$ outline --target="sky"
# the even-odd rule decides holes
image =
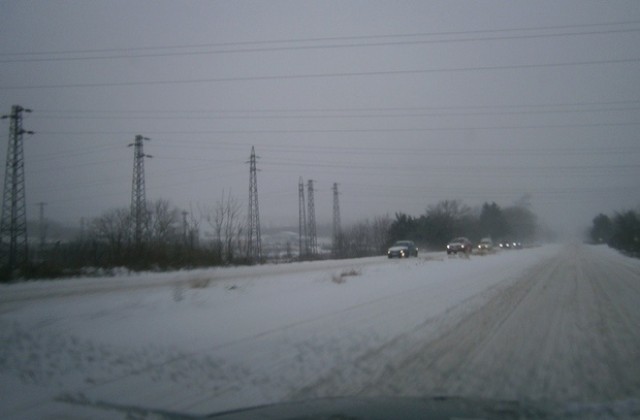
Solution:
[[[174,206],[200,214],[199,209],[213,206],[229,193],[245,208],[249,193],[249,156],[253,145],[258,156],[258,196],[262,226],[298,226],[298,180],[314,180],[316,221],[320,224],[331,224],[333,207],[332,183],[338,183],[342,224],[403,212],[417,216],[443,199],[457,199],[474,208],[491,201],[507,208],[526,195],[542,223],[568,233],[585,229],[597,214],[637,208],[640,203],[640,1],[556,1],[156,1],[24,1],[0,0],[0,113],[8,114],[16,103],[34,111],[25,115],[24,128],[36,132],[24,139],[27,218],[38,218],[38,203],[45,202],[45,218],[76,226],[109,210],[130,206],[134,151],[128,147],[138,133],[151,139],[144,144],[147,200],[168,199]],[[10,124],[0,122],[0,162],[5,163]]]

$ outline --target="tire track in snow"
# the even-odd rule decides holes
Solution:
[[[336,369],[308,386],[291,395],[292,399],[302,399],[324,397],[339,395],[412,395],[423,395],[411,386],[406,389],[396,383],[398,378],[404,379],[414,375],[406,373],[428,369],[439,372],[440,377],[445,378],[450,375],[451,365],[459,369],[469,361],[466,354],[451,352],[452,348],[460,347],[481,349],[492,338],[491,334],[478,334],[479,326],[501,324],[506,320],[533,285],[527,277],[511,284],[501,285],[489,291],[494,295],[490,300],[486,298],[487,290],[470,297],[449,310],[436,319],[430,319],[408,332],[400,335],[395,339],[369,351],[356,361],[355,369]],[[445,390],[434,386],[429,395],[442,394]],[[375,366],[373,373],[365,370],[358,372],[364,366]],[[548,264],[545,262],[534,268],[533,273]]]
[[[351,371],[349,376],[334,371],[294,396],[301,398],[334,395],[405,396],[450,395],[505,399],[544,399],[589,402],[636,398],[640,395],[640,334],[639,329],[640,315],[637,271],[625,265],[619,269],[617,261],[584,247],[573,246],[538,266],[476,310],[456,317],[460,321],[452,325],[443,320],[444,333],[437,335],[422,334],[422,343],[414,336],[401,337],[390,345],[398,347],[413,347],[413,351],[404,353],[399,361],[378,352],[370,352],[359,364],[380,367],[374,380],[364,380],[370,372]]]

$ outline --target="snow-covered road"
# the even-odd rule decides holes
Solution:
[[[421,338],[411,334],[401,339],[412,344],[408,352],[390,359],[373,352],[357,362],[362,365],[385,365],[380,375],[354,387],[352,379],[367,375],[329,375],[303,390],[299,396],[304,397],[355,392],[359,395],[449,395],[516,400],[528,399],[584,402],[624,400],[640,397],[640,263],[614,255],[605,255],[585,247],[569,246],[553,257],[542,261],[514,282],[509,283],[481,306],[460,316],[450,313],[438,320],[445,324],[434,333]]]
[[[440,253],[402,261],[377,258],[127,276],[108,279],[80,279],[0,287],[0,409],[7,418],[126,418],[126,413],[107,407],[132,407],[200,414],[266,403],[339,395],[380,396],[458,395],[487,398],[595,402],[640,400],[640,261],[626,258],[606,247],[550,246],[469,258],[448,258]]]

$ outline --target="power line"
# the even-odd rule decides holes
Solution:
[[[524,109],[580,107],[616,105],[640,105],[640,100],[634,100],[565,102],[529,104],[518,103],[499,105],[488,105],[420,106],[369,107],[317,108],[265,108],[211,109],[135,110],[97,110],[75,109],[38,109],[38,119],[41,115],[54,114],[74,114],[108,114],[125,116],[132,114],[157,114],[169,117],[177,113],[194,114],[230,113],[237,114],[272,113],[329,113],[358,112],[427,111],[441,111],[480,110],[489,109],[500,110]]]
[[[479,30],[407,33],[403,34],[370,35],[289,39],[283,39],[194,44],[184,44],[130,48],[113,48],[68,50],[10,53],[1,53],[0,57],[24,57],[48,55],[91,54],[118,54],[109,56],[42,58],[16,58],[0,61],[1,62],[56,61],[86,59],[131,58],[165,56],[171,56],[247,52],[324,48],[373,46],[384,45],[396,45],[406,43],[432,43],[514,39],[603,34],[637,32],[637,28],[596,30],[577,32],[530,34],[476,38],[398,41],[385,43],[381,42],[365,44],[332,44],[318,45],[258,47],[278,44],[361,41],[367,40],[400,39],[427,37],[459,36],[493,34],[520,32],[545,31],[590,28],[633,25],[640,24],[640,21],[621,21],[623,22],[600,23],[512,28]],[[227,48],[222,50],[181,52],[169,51],[154,53],[143,53],[150,51],[196,49],[203,48]],[[246,46],[252,46],[252,48],[237,49]]]
[[[537,39],[592,35],[605,35],[640,32],[640,29],[620,29],[618,30],[610,30],[554,33],[548,34],[530,34],[503,36],[423,40],[385,41],[349,44],[330,44],[291,46],[258,47],[248,48],[224,49],[201,51],[162,52],[154,53],[126,53],[106,55],[62,57],[30,58],[0,59],[0,63],[6,64],[15,63],[60,62],[98,60],[128,59],[177,57],[247,53],[255,53],[289,51],[299,51],[325,49],[361,48],[370,47],[402,46],[473,42]]]
[[[424,187],[417,190],[415,188],[402,190],[394,187],[388,190],[381,190],[374,185],[369,186],[372,191],[370,192],[365,190],[362,185],[359,185],[357,190],[350,193],[356,197],[362,197],[379,199],[383,197],[413,198],[420,199],[429,195],[447,195],[457,197],[482,197],[502,195],[521,195],[524,190],[536,196],[556,196],[566,194],[596,194],[628,192],[640,190],[640,186],[622,186],[592,187],[580,188],[574,187],[568,188],[564,187],[552,188],[528,188],[520,186],[516,188],[508,188],[494,189],[475,186],[471,188],[466,187],[460,188],[451,187],[443,188]]]
[[[640,106],[630,106],[626,107],[587,109],[547,109],[499,111],[447,111],[418,112],[410,113],[386,112],[382,111],[370,114],[306,114],[288,115],[284,114],[278,115],[215,115],[215,113],[209,115],[189,116],[144,115],[139,116],[43,116],[38,119],[63,120],[67,119],[78,120],[129,120],[133,121],[148,120],[282,120],[329,119],[358,119],[381,118],[436,117],[461,116],[490,116],[523,115],[557,114],[632,111],[640,110]]]
[[[561,164],[557,166],[549,165],[532,166],[520,165],[493,165],[489,166],[479,165],[470,165],[466,164],[457,166],[450,163],[440,166],[430,165],[428,170],[447,171],[459,171],[462,169],[469,171],[505,171],[522,172],[535,170],[543,172],[558,170],[567,173],[574,171],[578,172],[588,170],[636,170],[640,169],[640,164],[587,165],[573,165]],[[295,166],[329,168],[362,169],[378,169],[382,170],[389,169],[396,171],[425,171],[424,164],[406,165],[391,168],[383,166],[378,162],[370,165],[362,164],[353,164],[352,162],[338,163],[291,162],[290,162],[273,162],[272,165],[279,166]]]
[[[398,149],[374,148],[374,150],[360,152],[360,156],[383,156],[396,155],[403,156],[407,155],[416,156],[488,156],[492,157],[501,156],[587,156],[598,157],[601,161],[603,156],[622,155],[627,156],[640,154],[640,148],[597,148],[576,151],[570,148],[554,148],[509,150],[492,148],[488,149],[467,149],[463,150],[431,149],[427,151],[423,149]],[[405,165],[401,168],[389,168],[376,163],[367,164],[361,161],[358,165],[352,162],[340,163],[334,160],[324,161],[318,159],[310,160],[288,158],[284,160],[267,159],[264,163],[271,171],[286,172],[286,167],[325,168],[352,170],[391,171],[398,172],[415,171],[420,172],[424,168],[420,165]],[[546,165],[533,167],[522,165],[511,167],[501,165],[487,169],[480,166],[471,166],[465,165],[464,169],[474,171],[478,174],[488,171],[496,172],[495,176],[501,176],[514,173],[529,173],[533,170],[551,173],[555,170],[563,170],[568,176],[579,171],[583,173],[587,171],[635,170],[639,166],[632,164],[596,165],[569,165],[565,163],[560,167]],[[53,185],[47,192],[67,191],[71,188],[86,188],[119,183],[123,177],[118,177],[110,179],[102,179],[98,182],[92,182],[88,184],[80,177],[76,183],[65,183],[64,187]],[[202,161],[206,163],[185,169],[163,171],[163,175],[188,174],[193,174],[198,171],[211,171],[211,159],[187,158],[182,158],[186,161]],[[298,153],[305,153],[337,155],[348,155],[358,153],[353,149],[322,150],[315,148],[301,148]],[[65,170],[69,169],[117,162],[118,160],[84,162],[65,167]],[[445,167],[431,167],[434,171],[456,173],[461,167],[449,164]],[[33,174],[52,172],[51,168],[30,169]],[[224,160],[226,168],[231,168],[235,166],[234,161]],[[219,164],[215,169],[220,169]]]
[[[195,79],[154,80],[122,82],[103,82],[36,85],[8,86],[0,86],[0,89],[10,90],[77,88],[123,87],[164,85],[175,85],[211,83],[256,81],[297,80],[328,78],[391,76],[444,73],[456,73],[505,70],[520,70],[546,68],[571,67],[593,65],[616,64],[632,64],[640,62],[640,58],[622,58],[620,59],[575,61],[568,62],[497,65],[424,69],[390,70],[351,72],[305,73],[282,75],[241,76]]]
[[[161,135],[198,134],[288,134],[319,133],[328,134],[332,133],[336,134],[345,133],[391,133],[424,132],[444,132],[477,130],[475,131],[496,130],[518,130],[541,129],[584,128],[627,127],[640,126],[640,122],[599,123],[595,123],[539,124],[513,125],[461,126],[439,127],[366,128],[358,128],[314,129],[233,129],[227,130],[223,129],[203,130],[147,131]],[[50,135],[120,134],[128,133],[128,131],[117,130],[111,131],[86,131],[39,131],[40,133]]]
[[[261,148],[274,152],[292,154],[337,155],[356,155],[364,156],[415,155],[468,156],[512,156],[525,155],[529,156],[584,155],[596,155],[601,157],[608,155],[627,155],[640,153],[640,145],[633,147],[622,147],[613,145],[593,147],[581,146],[580,150],[575,147],[531,147],[527,148],[517,147],[484,147],[480,148],[466,147],[462,149],[437,147],[431,147],[427,150],[423,147],[408,147],[404,146],[392,147],[367,146],[365,150],[360,147],[337,146],[281,145],[266,144]],[[200,157],[194,157],[160,156],[156,153],[154,157],[159,160],[170,160],[201,161],[211,163],[217,163],[216,168],[229,167],[239,161],[231,159],[215,159]],[[189,144],[212,148],[217,151],[224,149],[241,149],[252,145],[248,142],[217,142],[190,140]],[[110,160],[94,160],[71,165],[65,164],[65,169],[90,165],[98,165],[112,163],[118,160],[108,159]],[[58,158],[66,157],[66,152],[55,152],[51,154],[43,154],[36,157],[32,161],[43,162]],[[183,149],[183,145],[171,144],[163,144],[162,147],[174,147]],[[31,169],[30,173],[41,172],[49,169]],[[201,165],[195,168],[209,169],[210,165]],[[319,162],[316,158],[315,163]]]

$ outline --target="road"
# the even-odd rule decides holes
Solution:
[[[459,317],[450,311],[436,322],[441,322],[441,328],[417,341],[418,331],[402,340],[408,341],[410,350],[390,361],[382,351],[372,351],[356,362],[361,367],[381,366],[376,377],[372,378],[363,370],[366,381],[353,374],[347,377],[336,371],[295,394],[295,399],[330,395],[395,396],[454,395],[495,399],[594,402],[616,401],[640,398],[640,263],[615,255],[608,257],[588,247],[575,245],[564,248],[555,256],[539,263],[522,277],[502,290],[476,309]],[[394,341],[393,346],[402,347],[402,342]]]

